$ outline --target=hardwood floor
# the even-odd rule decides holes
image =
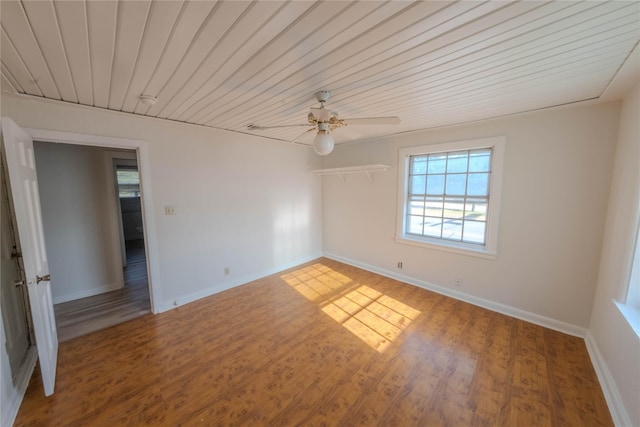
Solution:
[[[54,305],[59,342],[62,342],[136,318],[151,312],[145,254],[143,240],[129,245],[127,249],[127,266],[124,270],[124,288],[89,297]]]
[[[327,259],[321,259],[175,309],[159,315],[149,315],[60,344],[56,393],[45,399],[38,371],[34,374],[17,417],[16,426],[232,425],[265,426],[374,426],[609,426],[613,424],[583,340],[544,328]]]

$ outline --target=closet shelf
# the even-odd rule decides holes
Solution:
[[[384,172],[391,168],[387,165],[377,164],[372,164],[368,165],[334,168],[313,170],[313,172],[319,175],[338,175],[343,182],[347,174],[363,173],[367,175],[368,179],[371,180],[371,172]]]

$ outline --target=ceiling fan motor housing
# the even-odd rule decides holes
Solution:
[[[330,97],[330,92],[326,90],[317,91],[315,95],[318,102],[323,103],[327,102]]]

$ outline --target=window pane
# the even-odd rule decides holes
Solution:
[[[404,206],[399,205],[398,226],[402,226],[402,232],[413,236],[408,240],[422,241],[426,244],[434,243],[461,249],[481,252],[485,250],[491,255],[495,254],[495,240],[496,229],[493,224],[488,223],[489,218],[488,211],[491,203],[494,180],[500,180],[502,169],[502,158],[504,143],[504,137],[494,137],[468,141],[461,141],[428,146],[400,149],[399,166],[404,173]],[[477,245],[487,246],[479,249]]]
[[[485,199],[479,199],[467,198],[465,206],[465,214],[464,218],[467,219],[486,221],[488,201]]]
[[[116,178],[118,186],[118,196],[122,198],[140,197],[139,175],[138,170],[131,168],[122,168],[118,167],[116,171]]]
[[[443,198],[439,197],[427,197],[425,205],[425,215],[435,217],[442,217],[443,209]]]
[[[466,172],[467,168],[468,152],[464,151],[465,152],[456,152],[448,154],[447,169],[447,173],[455,173]]]
[[[427,175],[427,194],[434,195],[443,195],[444,193],[445,175]]]
[[[491,159],[491,149],[483,149],[481,150],[474,150],[470,152],[469,159],[469,172],[486,172],[490,171]]]
[[[410,191],[409,189],[410,194],[425,194],[426,175],[414,175],[412,177],[411,175],[410,187]]]
[[[412,156],[411,159],[412,163],[411,168],[411,174],[425,174],[427,169],[427,157],[425,156]]]
[[[445,173],[446,169],[446,154],[436,154],[428,156],[428,174],[441,173]]]
[[[424,214],[424,197],[421,197],[411,196],[409,201],[408,210],[407,214],[412,215],[416,215],[423,216]]]
[[[411,234],[415,234],[422,235],[423,220],[423,216],[418,216],[408,215],[407,221],[408,223],[408,228],[407,232]]]
[[[485,244],[486,227],[486,223],[478,221],[465,221],[464,226],[464,230],[463,241],[472,243]]]
[[[454,219],[460,218],[460,219],[464,217],[464,210],[465,204],[463,198],[446,198],[444,202],[444,213],[443,217],[446,218],[456,218]]]
[[[446,220],[443,224],[442,238],[452,240],[462,241],[462,220]]]
[[[489,187],[489,173],[470,173],[468,176],[468,183],[467,194],[475,196],[488,196]]]
[[[116,172],[117,181],[119,185],[134,184],[139,184],[139,175],[137,170],[125,169],[118,169]]]
[[[466,185],[466,178],[467,178],[466,174],[446,174],[446,195],[465,195]]]
[[[119,198],[125,198],[138,197],[140,196],[140,192],[139,185],[121,185],[119,186],[118,187],[118,193]]]
[[[443,221],[442,218],[430,217],[424,217],[424,236],[434,237],[441,238],[442,225]]]

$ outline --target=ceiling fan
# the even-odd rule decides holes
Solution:
[[[317,130],[317,134],[313,142],[313,147],[315,152],[320,155],[327,155],[334,149],[334,141],[330,132],[338,128],[349,125],[396,125],[400,123],[399,116],[344,119],[339,118],[338,113],[325,108],[325,104],[328,100],[330,96],[330,91],[322,90],[315,94],[316,99],[320,102],[320,107],[316,108],[312,107],[307,117],[307,123],[299,124],[267,126],[263,126],[252,124],[247,125],[247,130],[260,130],[290,127],[311,127],[308,132]]]

